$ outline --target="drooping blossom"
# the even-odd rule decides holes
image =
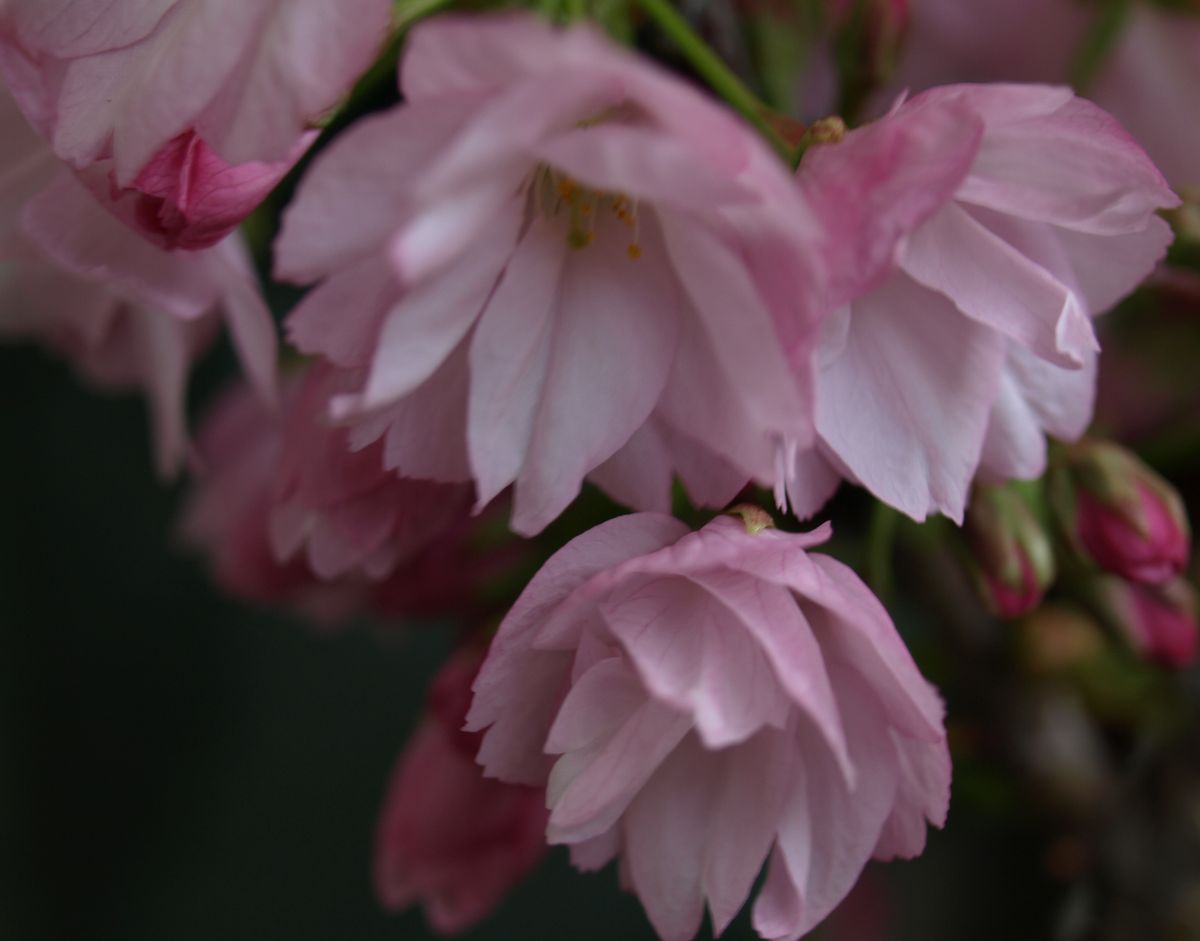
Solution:
[[[317,159],[287,215],[277,248],[278,272],[289,280],[324,280],[289,320],[290,337],[301,349],[368,372],[361,390],[336,402],[338,417],[353,424],[356,442],[383,438],[386,463],[403,474],[475,483],[480,505],[515,484],[513,527],[524,535],[538,532],[567,505],[588,477],[621,501],[643,508],[668,508],[672,472],[679,472],[697,502],[724,504],[751,478],[774,485],[785,449],[811,437],[806,357],[817,316],[816,229],[785,169],[748,128],[687,85],[613,45],[585,25],[558,31],[534,16],[433,19],[413,29],[401,67],[405,105],[355,126]],[[790,375],[784,349],[794,353],[797,378]]]
[[[329,425],[325,415],[328,398],[345,379],[320,363],[290,375],[279,412],[268,411],[245,385],[236,385],[218,399],[201,424],[197,441],[197,483],[184,514],[182,531],[185,541],[207,553],[216,582],[232,596],[291,607],[322,624],[334,624],[365,611],[387,619],[474,612],[476,590],[490,579],[506,573],[519,559],[510,548],[475,546],[483,521],[470,517],[470,487],[401,478],[383,468],[379,445],[356,451],[349,446],[346,430]]]
[[[311,123],[339,101],[371,61],[388,30],[390,4],[385,0],[251,0],[236,3],[184,0],[12,0],[0,7],[0,70],[27,118],[50,142],[55,153],[82,174],[90,189],[123,219],[165,248],[204,248],[222,239],[259,203],[315,138]]]
[[[154,419],[157,462],[163,474],[177,470],[186,453],[185,389],[190,365],[217,334],[222,316],[228,323],[245,368],[265,402],[274,395],[276,344],[274,326],[262,300],[245,249],[235,235],[206,250],[186,255],[172,254],[154,247],[116,221],[55,158],[27,125],[6,95],[0,97],[0,334],[43,341],[68,358],[90,379],[106,387],[142,387],[148,393]]]
[[[803,535],[776,532],[747,510],[746,522],[723,516],[696,533],[668,516],[647,513],[618,517],[577,537],[547,562],[503,621],[478,678],[466,728],[486,731],[478,757],[489,777],[547,787],[549,843],[570,845],[575,865],[590,871],[618,856],[624,883],[637,893],[663,941],[684,941],[697,933],[706,902],[716,931],[722,931],[744,903],[765,861],[770,863],[752,915],[757,932],[767,939],[797,939],[825,917],[850,889],[869,858],[914,857],[924,846],[927,821],[941,826],[947,809],[950,768],[939,697],[919,673],[884,609],[850,569],[829,557],[806,551],[827,538],[827,528]]]
[[[1081,435],[1091,416],[1097,344],[1090,320],[1135,287],[1163,255],[1172,233],[1155,212],[1178,202],[1146,155],[1107,114],[1061,87],[951,86],[926,92],[835,144],[809,149],[797,180],[835,237],[828,244],[858,260],[832,263],[834,272],[852,272],[834,291],[853,299],[824,321],[817,353],[816,409],[817,447],[799,456],[790,494],[799,515],[814,513],[842,476],[857,481],[885,502],[919,520],[937,511],[961,522],[969,485],[978,470],[989,481],[1037,477],[1045,468],[1046,434],[1069,441]]]
[[[462,931],[488,915],[506,895],[542,858],[546,849],[544,834],[547,816],[543,789],[507,784],[486,778],[474,759],[480,735],[460,731],[470,700],[470,688],[482,659],[482,650],[463,648],[451,658],[432,681],[427,700],[427,712],[398,761],[389,786],[377,831],[374,873],[376,894],[383,906],[394,911],[420,903],[433,930],[446,934]]]

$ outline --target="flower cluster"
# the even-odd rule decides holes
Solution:
[[[1111,114],[1062,85],[951,84],[900,97],[870,123],[802,128],[763,115],[729,73],[712,82],[736,110],[586,21],[557,25],[528,12],[441,14],[409,28],[385,0],[8,0],[0,6],[0,333],[41,340],[101,384],[142,386],[150,397],[160,469],[196,477],[181,529],[232,595],[291,607],[315,619],[456,617],[474,633],[433,686],[427,716],[398,766],[379,829],[376,887],[388,908],[423,902],[436,929],[454,932],[483,917],[550,844],[565,844],[581,870],[615,861],[663,941],[692,939],[708,910],[718,934],[736,917],[765,868],[751,918],[763,939],[799,939],[835,909],[871,858],[915,857],[947,816],[951,773],[942,699],[922,677],[885,608],[850,566],[814,550],[830,533],[777,528],[762,503],[802,521],[820,513],[843,481],[917,522],[939,514],[966,525],[995,611],[1009,618],[1035,608],[1054,580],[1054,551],[1037,513],[1005,486],[1060,474],[1066,537],[1079,555],[1140,585],[1177,579],[1190,551],[1186,514],[1166,482],[1118,467],[1098,485],[1075,447],[1092,420],[1099,346],[1093,321],[1137,287],[1165,257],[1173,230],[1159,214],[1181,202],[1149,156]],[[183,405],[189,367],[219,335],[224,319],[247,377],[210,407],[192,444]],[[323,121],[403,29],[396,104],[322,135]],[[1195,655],[1194,623],[1138,596],[1123,624],[1170,624],[1131,633],[1135,644],[1176,663]],[[921,40],[935,4],[867,4],[873,70],[909,24]],[[275,278],[306,290],[283,324],[292,352],[277,363],[277,335],[255,272],[270,255]],[[578,497],[594,488],[628,511],[561,542]],[[504,589],[550,537],[560,541],[519,596]],[[1112,69],[1124,69],[1158,27],[1147,11]],[[650,18],[693,43],[675,12],[653,0]],[[669,513],[719,511],[750,501],[693,529]],[[482,655],[497,597],[513,603]],[[291,195],[269,244],[272,193]],[[254,262],[237,227],[254,213]],[[277,187],[312,149],[295,186]],[[700,78],[721,68],[697,57]]]

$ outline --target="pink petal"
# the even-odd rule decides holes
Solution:
[[[400,288],[389,264],[380,256],[369,256],[363,260],[348,266],[308,292],[287,317],[285,328],[288,339],[303,353],[322,356],[341,367],[365,366],[369,363],[379,328],[386,314],[396,303],[400,295]]]
[[[305,282],[335,273],[365,254],[372,253],[394,233],[411,208],[417,179],[473,114],[474,101],[439,101],[436,106],[413,104],[359,120],[317,156],[283,216],[282,229],[275,243],[276,276],[286,280]]]
[[[1144,152],[1110,115],[1086,100],[1071,97],[1069,89],[1030,86],[964,86],[945,92],[968,104],[988,123],[984,143],[970,176],[956,195],[959,200],[1027,218],[1094,234],[1119,235],[1143,229],[1156,210],[1178,205],[1178,200]]]
[[[757,195],[727,175],[723,175],[699,160],[692,149],[656,130],[624,124],[600,124],[569,130],[538,146],[535,151],[545,161],[598,191],[622,193],[634,199],[653,201],[655,205],[683,209],[710,210],[724,205],[755,201]]]
[[[268,16],[253,35],[254,45],[246,49],[246,36],[239,36],[228,22],[222,24],[211,37],[190,36],[191,42],[239,43],[244,47],[237,72],[226,76],[220,95],[207,106],[196,127],[231,163],[278,158],[290,149],[300,130],[338,103],[373,60],[388,35],[392,5],[385,0],[356,0],[352,9],[331,0],[290,0],[268,6]]]
[[[1092,316],[1103,313],[1135,289],[1155,268],[1165,255],[1174,236],[1164,219],[1153,217],[1144,229],[1127,234],[1113,235],[1095,235],[1024,220],[992,210],[975,207],[969,213],[1022,254],[1031,259],[1074,292]]]
[[[1086,354],[1100,349],[1086,311],[1073,291],[1030,257],[1023,254],[956,205],[949,205],[912,235],[900,264],[905,273],[921,284],[950,298],[964,314],[994,329],[1060,367],[1080,367]]]
[[[485,307],[470,345],[471,385],[468,410],[468,445],[477,491],[477,504],[482,507],[517,478],[526,460],[546,379],[562,274],[567,248],[562,228],[556,220],[534,219],[518,244],[497,287]]]
[[[630,807],[630,802],[643,796],[646,782],[661,772],[660,766],[690,731],[691,722],[688,716],[651,699],[633,712],[609,738],[586,749],[564,754],[556,763],[547,785],[547,796],[551,811],[546,840],[551,844],[576,842],[591,839],[609,830]]]
[[[743,741],[765,725],[783,728],[791,705],[756,635],[744,622],[748,612],[728,606],[686,579],[651,575],[628,577],[600,603],[600,609],[614,636],[621,640],[647,688],[657,697],[690,714],[704,746],[715,751]],[[784,610],[797,611],[786,592],[781,592]]]
[[[467,728],[475,732],[489,726],[478,758],[490,774],[504,779],[537,783],[544,767],[543,748],[561,693],[558,685],[569,668],[569,656],[532,651],[531,644],[549,613],[590,577],[620,562],[674,543],[688,530],[682,523],[669,516],[657,514],[635,514],[615,518],[580,535],[554,554],[528,584],[500,627],[474,687],[476,695],[467,719]],[[523,704],[519,709],[507,701],[508,695],[518,693]],[[527,672],[533,662],[539,663],[537,677]]]
[[[651,419],[641,426],[616,453],[589,473],[588,480],[602,489],[609,496],[618,502],[640,511],[670,512],[672,500],[673,463],[658,423]]]
[[[11,0],[4,11],[11,19],[22,42],[27,46],[39,49],[52,49],[57,56],[68,57],[92,54],[129,45],[142,39],[153,30],[163,16],[179,0],[128,0],[122,3],[111,0]]]
[[[920,521],[936,510],[961,521],[968,488],[980,458],[989,410],[998,390],[1005,349],[1003,338],[963,317],[941,296],[898,274],[881,288],[854,303],[843,345],[821,349],[816,424],[823,441],[865,487],[886,503]],[[827,324],[832,336],[838,324],[831,319]]]
[[[190,354],[186,325],[154,311],[136,310],[133,314],[134,343],[146,374],[147,388],[152,415],[157,471],[165,477],[170,477],[179,471],[187,451],[186,388]]]
[[[740,679],[750,689],[760,685],[770,689],[776,681],[786,690],[792,705],[804,713],[825,739],[831,752],[837,756],[847,777],[852,778],[855,772],[849,760],[844,731],[826,671],[822,652],[793,596],[786,588],[748,578],[745,572],[719,569],[692,577],[729,612],[736,612],[742,624],[762,650],[766,660],[761,664],[769,671],[764,675],[744,674]],[[772,721],[776,727],[782,727],[782,721]]]
[[[140,298],[149,306],[159,307],[178,317],[193,318],[212,308],[221,286],[207,257],[168,253],[147,242],[103,209],[71,174],[61,173],[53,182],[29,201],[23,216],[25,232],[54,260],[75,274],[93,280],[105,280]]]
[[[702,883],[705,845],[709,830],[716,788],[712,776],[711,757],[691,738],[682,743],[647,784],[630,807],[624,821],[624,840],[631,881],[661,941],[690,941],[699,929],[703,914]]]
[[[382,414],[385,419],[384,465],[403,476],[448,482],[467,482],[471,480],[465,432],[467,417],[468,370],[467,345],[465,340],[449,354],[426,381],[413,392],[386,408]],[[345,406],[358,404],[355,396],[344,399],[335,398],[330,405],[335,417],[345,416]]]
[[[738,749],[715,757],[720,761],[721,771],[709,826],[702,881],[712,916],[714,936],[723,933],[745,902],[771,850],[780,816],[787,799],[794,792],[797,775],[795,749],[788,743],[783,733],[765,730]]]
[[[616,220],[598,219],[595,243],[570,255],[562,274],[559,305],[546,379],[525,465],[517,481],[512,524],[516,532],[528,535],[538,532],[575,498],[584,477],[623,446],[647,418],[658,402],[675,354],[679,325],[678,286],[663,259],[662,243],[652,225],[643,226],[643,257],[635,262],[626,255],[624,227]]]
[[[968,109],[952,102],[937,106],[911,109],[850,132],[838,146],[809,148],[798,170],[797,181],[829,232],[834,302],[839,304],[883,282],[890,274],[905,238],[948,203],[968,173],[983,135],[983,123]]]
[[[374,357],[367,384],[356,407],[369,410],[403,397],[428,379],[461,341],[480,315],[512,251],[521,219],[514,213],[503,217],[497,231],[482,239],[469,264],[451,267],[409,289],[385,316],[374,350]]]
[[[557,31],[547,22],[539,18],[509,15],[484,19],[450,14],[420,23],[411,30],[401,65],[400,84],[406,100],[413,101],[456,94],[492,91],[558,61],[562,53]]]

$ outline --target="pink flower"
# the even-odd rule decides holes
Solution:
[[[477,681],[467,729],[486,730],[479,757],[489,777],[548,787],[548,842],[569,844],[577,867],[594,869],[619,856],[623,881],[637,893],[664,941],[683,941],[697,933],[706,901],[718,934],[742,906],[768,856],[771,864],[754,908],[754,926],[765,939],[797,939],[822,920],[849,890],[870,857],[916,856],[924,847],[926,820],[941,826],[947,810],[950,769],[939,696],[921,677],[883,608],[850,569],[829,557],[805,552],[828,535],[827,528],[805,536],[764,529],[759,519],[718,518],[697,533],[667,515],[639,514],[613,519],[575,539],[546,563],[502,623]]]
[[[538,788],[510,785],[486,779],[474,759],[479,737],[460,731],[470,698],[470,686],[481,660],[481,652],[463,648],[443,667],[429,690],[428,713],[396,765],[378,827],[375,863],[375,889],[382,905],[394,911],[420,902],[434,931],[447,934],[462,931],[488,915],[514,885],[539,863],[546,849],[544,834],[546,819],[544,792]]]
[[[538,532],[571,501],[587,477],[634,507],[668,508],[671,474],[678,471],[697,502],[724,504],[751,478],[773,485],[784,448],[812,437],[806,371],[819,287],[808,268],[817,237],[808,212],[782,166],[748,128],[688,86],[614,46],[585,25],[557,31],[533,15],[432,20],[413,30],[401,69],[406,105],[355,126],[316,161],[287,217],[277,251],[281,276],[302,281],[328,279],[305,299],[288,326],[300,349],[368,370],[362,390],[337,402],[337,416],[354,423],[356,442],[383,437],[387,464],[404,474],[475,483],[480,506],[515,483],[513,527],[524,535]],[[790,376],[786,351],[794,352],[800,378]]]
[[[170,254],[147,243],[115,221],[53,157],[5,96],[0,98],[0,256],[10,267],[0,281],[4,302],[0,315],[0,333],[42,340],[71,359],[83,373],[103,386],[142,386],[149,394],[153,411],[158,465],[163,473],[175,472],[186,454],[185,391],[189,366],[215,336],[222,315],[227,319],[246,370],[267,402],[274,394],[276,341],[274,327],[241,242],[232,236],[207,250],[185,256]]]
[[[1165,253],[1171,230],[1154,212],[1178,202],[1146,156],[1109,116],[1065,89],[1034,86],[953,86],[924,93],[834,145],[815,147],[807,153],[797,180],[833,235],[829,243],[842,255],[830,261],[832,271],[849,274],[836,283],[835,294],[853,299],[824,322],[817,355],[816,413],[817,449],[799,458],[789,493],[799,515],[815,513],[841,476],[856,480],[885,502],[919,520],[936,511],[961,521],[969,485],[977,470],[990,480],[1036,477],[1045,467],[1045,435],[1074,440],[1090,421],[1097,345],[1090,320],[1133,288]]]
[[[228,234],[271,190],[315,138],[309,124],[337,102],[370,62],[389,26],[388,0],[251,0],[233,5],[197,0],[11,0],[0,13],[0,70],[27,117],[51,143],[56,154],[83,174],[90,188],[123,219],[163,247],[192,249],[210,246]]]
[[[338,623],[365,611],[387,619],[475,612],[477,589],[490,578],[505,574],[521,555],[507,546],[477,548],[474,544],[483,520],[470,518],[470,487],[399,478],[383,468],[381,446],[352,451],[345,431],[323,420],[328,398],[343,379],[319,363],[288,381],[280,414],[267,411],[245,386],[235,386],[215,403],[201,425],[198,441],[197,484],[184,514],[183,538],[209,554],[216,582],[232,596],[290,606],[321,623]]]
[[[1197,622],[1197,602],[1195,590],[1181,578],[1156,588],[1116,578],[1105,578],[1101,585],[1102,595],[1109,608],[1109,612],[1134,649],[1144,657],[1170,667],[1186,667],[1195,662],[1200,638],[1200,627]]]

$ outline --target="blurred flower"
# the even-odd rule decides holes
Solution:
[[[1129,451],[1111,442],[1088,440],[1066,450],[1064,468],[1057,470],[1054,490],[1057,509],[1079,552],[1102,568],[1131,580],[1160,585],[1184,571],[1190,553],[1190,529],[1184,504],[1173,487]]]
[[[1039,604],[1056,577],[1056,566],[1052,544],[1046,530],[1024,497],[1015,487],[977,484],[966,514],[966,537],[974,555],[983,593],[992,611],[1004,618],[1013,618],[1029,612]]]
[[[377,895],[384,908],[398,910],[419,902],[433,928],[441,934],[462,931],[488,915],[515,884],[537,865],[546,850],[545,833],[547,814],[543,789],[502,783],[486,778],[474,759],[480,736],[460,731],[470,700],[470,688],[482,658],[482,650],[461,649],[451,658],[433,680],[428,694],[427,713],[395,766],[377,829],[374,879]]]
[[[1148,659],[1173,667],[1187,667],[1196,660],[1198,637],[1198,613],[1196,592],[1185,580],[1177,579],[1166,584],[1152,587],[1114,577],[1107,577],[1098,582],[1101,595],[1110,616],[1135,651]]]
[[[189,366],[216,335],[222,315],[229,324],[244,367],[264,400],[270,402],[275,394],[276,333],[241,240],[234,235],[204,251],[186,255],[168,253],[150,245],[106,213],[69,171],[63,169],[18,113],[11,99],[0,91],[0,269],[0,335],[40,340],[71,360],[83,374],[102,386],[141,387],[147,392],[153,414],[158,468],[164,475],[177,471],[187,452],[185,396]]]
[[[266,412],[244,386],[235,386],[215,403],[202,423],[198,437],[197,484],[186,507],[182,527],[185,540],[210,554],[215,580],[233,596],[291,606],[321,623],[335,623],[365,611],[387,618],[478,614],[480,589],[524,561],[524,548],[514,543],[492,546],[477,544],[480,531],[490,520],[470,517],[470,487],[401,478],[383,468],[381,445],[352,450],[345,430],[328,424],[324,416],[328,400],[344,379],[324,365],[316,364],[288,380],[281,414]]]
[[[277,249],[279,273],[302,282],[326,278],[289,319],[290,338],[302,349],[369,372],[360,394],[337,400],[337,416],[354,420],[356,442],[385,438],[387,465],[410,475],[449,481],[474,480],[480,505],[514,484],[513,528],[524,535],[538,532],[567,506],[587,476],[618,500],[639,508],[668,509],[672,474],[678,472],[696,503],[723,505],[751,478],[775,484],[785,445],[812,437],[806,362],[819,290],[812,269],[818,230],[783,166],[750,129],[685,83],[620,49],[585,25],[558,31],[531,15],[437,19],[416,26],[407,45],[401,73],[406,105],[353,127],[315,162],[286,218]],[[787,356],[793,355],[802,375],[794,379]]]
[[[310,123],[337,102],[369,63],[387,33],[390,9],[388,0],[246,0],[232,5],[196,0],[10,0],[0,11],[0,70],[26,116],[50,142],[56,154],[80,172],[91,190],[121,217],[164,248],[204,248],[222,239],[254,208],[311,143]]]
[[[1001,86],[950,86],[923,93],[873,124],[848,133],[842,143],[808,150],[796,180],[832,235],[827,245],[847,256],[830,260],[834,297],[851,301],[824,321],[817,353],[816,449],[799,460],[789,493],[798,515],[812,515],[842,476],[857,481],[883,501],[918,520],[939,511],[960,522],[975,471],[992,481],[1037,478],[1045,468],[1045,434],[1071,440],[1081,435],[1091,416],[1097,343],[1089,320],[1134,288],[1164,254],[1172,232],[1155,211],[1178,202],[1148,158],[1109,116],[1064,88]]]
[[[347,376],[318,362],[308,368],[308,372],[286,415],[279,460],[270,479],[272,505],[270,531],[276,557],[282,561],[301,555],[315,575],[325,581],[356,572],[376,581],[384,578],[459,520],[468,517],[472,489],[466,484],[448,484],[400,477],[383,466],[383,448],[378,444],[357,450],[351,448],[346,430],[330,424],[325,416],[330,398],[346,390]]]
[[[882,606],[849,568],[828,557],[805,552],[829,533],[791,534],[724,516],[693,533],[670,516],[639,514],[612,519],[575,539],[547,562],[502,623],[477,681],[467,729],[487,729],[478,758],[489,774],[508,781],[548,785],[549,842],[569,844],[577,867],[594,870],[615,857],[664,941],[683,941],[697,933],[707,901],[715,933],[723,930],[742,906],[768,856],[771,864],[754,907],[754,926],[764,938],[797,939],[822,920],[849,891],[869,858],[912,857],[924,848],[927,820],[941,826],[948,808],[950,767],[939,697],[920,675]]]

